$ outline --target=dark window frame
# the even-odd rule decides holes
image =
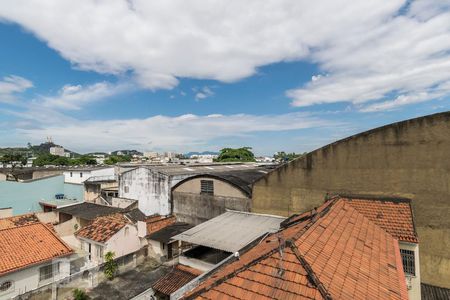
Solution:
[[[414,250],[400,249],[400,253],[401,255],[403,268],[405,275],[408,275],[415,276],[415,254]]]
[[[214,181],[212,180],[200,180],[200,193],[203,194],[210,195],[214,195]]]
[[[53,264],[47,265],[39,268],[39,282],[46,281],[50,279],[59,274],[59,266],[60,268],[59,262],[55,264]]]

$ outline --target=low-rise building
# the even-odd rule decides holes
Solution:
[[[59,235],[63,237],[67,236],[71,236],[78,230],[88,225],[98,217],[105,216],[117,213],[123,212],[122,208],[115,207],[104,205],[96,204],[88,202],[84,202],[65,206],[56,209],[59,224],[55,226],[55,230],[57,231]]]
[[[22,294],[53,283],[70,275],[70,257],[74,254],[73,250],[58,237],[55,232],[46,225],[40,222],[34,214],[28,214],[13,217],[0,219],[0,299],[11,299]]]
[[[278,231],[281,223],[286,219],[282,217],[234,211],[228,211],[219,216],[198,225],[172,238],[184,243],[183,250],[179,258],[180,263],[205,272],[211,270],[215,266],[264,235]]]
[[[115,172],[114,167],[104,166],[93,166],[89,167],[84,166],[80,167],[73,167],[64,171],[65,183],[81,184],[90,178],[95,177],[99,180],[101,179],[105,180],[110,179],[115,179]]]
[[[182,180],[191,177],[195,175],[207,173],[211,174],[225,171],[259,169],[266,169],[255,164],[209,164],[207,165],[196,165],[192,166],[180,165],[161,165],[157,166],[147,165],[138,167],[121,173],[119,177],[119,197],[138,200],[139,208],[147,215],[159,214],[160,215],[167,215],[172,214],[171,193],[172,187]]]
[[[108,252],[113,252],[116,258],[121,257],[135,252],[142,248],[140,237],[139,239],[137,228],[130,220],[120,213],[119,213],[98,217],[91,223],[77,231],[75,235],[80,241],[81,249],[88,253],[89,260],[95,264],[102,264],[104,261],[104,255]]]
[[[194,224],[199,224],[222,214],[227,210],[234,210],[247,212],[251,212],[252,184],[257,180],[267,174],[268,170],[263,168],[247,169],[226,170],[210,174],[206,172],[202,174],[195,175],[185,179],[176,184],[172,189],[172,194],[173,212],[179,221]]]
[[[318,208],[300,215],[295,215],[285,220],[281,225],[281,230],[263,237],[242,250],[224,264],[220,265],[203,277],[199,277],[170,295],[171,299],[245,299],[404,299],[409,299],[403,264],[398,240],[344,198],[336,197],[327,201]]]
[[[161,261],[167,261],[172,259],[176,257],[180,254],[180,244],[178,240],[174,240],[173,237],[186,231],[193,227],[193,225],[181,222],[174,222],[158,230],[147,235],[146,238],[148,242],[149,248],[151,251],[151,256]]]
[[[65,149],[63,147],[59,146],[53,146],[55,147],[50,147],[49,149],[49,153],[52,155],[60,156],[64,157],[65,155]]]
[[[112,205],[112,198],[118,196],[118,183],[115,176],[93,176],[84,181],[84,201],[89,202],[100,204]]]

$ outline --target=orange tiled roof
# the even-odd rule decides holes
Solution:
[[[0,230],[5,229],[17,227],[26,225],[38,223],[40,222],[36,215],[32,213],[28,213],[30,214],[25,214],[11,217],[3,218],[0,219]]]
[[[97,217],[93,222],[77,231],[75,234],[76,236],[92,240],[98,242],[103,243],[107,241],[125,226],[130,222],[121,214],[120,213],[99,217]]]
[[[152,288],[157,291],[165,295],[169,295],[176,291],[195,278],[201,274],[202,272],[198,270],[184,265],[179,264],[173,268],[170,272],[166,274],[153,284]]]
[[[149,235],[158,231],[176,222],[176,220],[175,216],[170,216],[164,217],[159,215],[155,215],[146,219],[145,221],[147,225],[147,235]]]
[[[292,219],[285,223],[289,227],[269,236],[245,253],[239,259],[219,269],[189,294],[186,298],[209,299],[354,299],[408,299],[402,264],[397,240],[342,199],[335,199],[324,204],[315,215],[308,213],[296,217],[297,224]]]
[[[0,230],[0,276],[7,273],[39,263],[43,263],[52,259],[70,254],[74,251],[66,245],[60,238],[45,225],[39,222],[29,224],[18,225]]]
[[[418,243],[417,235],[415,231],[412,211],[410,201],[404,200],[374,199],[344,198],[347,202],[377,225],[381,227],[393,236],[399,240],[414,243]]]

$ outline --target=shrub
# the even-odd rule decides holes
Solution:
[[[88,300],[89,298],[86,293],[82,290],[77,288],[78,289],[73,290],[73,294],[74,300]]]
[[[104,269],[104,273],[107,279],[112,280],[114,277],[118,267],[116,262],[114,261],[115,253],[110,251],[105,254],[105,261],[106,261]]]

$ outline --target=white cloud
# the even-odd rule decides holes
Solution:
[[[342,0],[315,1],[279,0],[258,1],[218,0],[214,1],[186,0],[153,1],[139,0],[81,1],[59,0],[5,0],[0,3],[0,18],[10,22],[15,22],[32,32],[80,69],[119,75],[131,71],[139,85],[150,89],[171,88],[177,85],[179,78],[211,79],[230,82],[255,74],[258,67],[278,62],[304,59],[317,64],[324,76],[316,76],[306,85],[286,92],[294,106],[300,106],[347,101],[359,106],[363,103],[380,100],[393,93],[398,97],[404,96],[411,99],[424,92],[432,95],[431,87],[450,81],[450,6],[446,0],[417,0],[412,2],[404,0],[368,0],[364,1]]]
[[[66,85],[59,90],[56,96],[45,96],[37,101],[43,106],[55,109],[78,110],[83,106],[90,103],[108,98],[124,92],[130,89],[131,85],[126,83],[118,84],[113,84],[106,82],[100,82],[93,84],[84,86],[80,85]]]
[[[5,76],[0,82],[0,102],[9,102],[13,100],[17,94],[23,92],[29,88],[33,87],[33,83],[31,81],[19,76],[11,75],[9,76]]]
[[[400,0],[385,1],[381,0],[355,1],[345,0],[333,0],[326,3],[319,1],[273,0],[223,1],[180,0],[162,1],[131,0],[89,1],[51,0],[7,0],[0,3],[0,18],[20,24],[46,42],[78,67],[84,69],[117,74],[132,70],[141,84],[151,88],[169,88],[175,86],[181,77],[212,79],[231,82],[254,74],[257,67],[276,62],[306,58],[310,53],[310,48],[322,46],[342,37],[343,33],[352,33],[363,24],[374,25],[392,14],[404,2]],[[351,5],[351,9],[341,9]]]
[[[201,90],[196,90],[195,98],[197,101],[205,99],[214,95],[214,92],[208,87],[206,86],[200,89]]]
[[[100,150],[108,150],[126,147],[131,147],[141,149],[147,149],[153,145],[166,149],[186,150],[198,146],[204,146],[214,139],[229,137],[240,137],[261,132],[275,132],[335,125],[334,123],[320,119],[312,115],[304,113],[291,113],[280,115],[264,115],[260,116],[244,114],[226,115],[218,114],[203,116],[188,114],[176,117],[160,116],[155,116],[144,119],[136,119],[97,121],[85,121],[72,119],[56,122],[47,122],[36,127],[27,126],[15,129],[23,139],[38,142],[47,136],[51,136],[55,140],[69,148],[81,151]],[[39,120],[38,113],[22,115],[22,118]]]
[[[404,105],[431,100],[449,94],[450,90],[440,93],[435,92],[437,86],[441,86],[450,83],[450,4],[442,5],[442,1],[419,1],[412,2],[411,6],[405,8],[406,14],[397,15],[397,10],[392,10],[390,18],[380,19],[380,23],[376,27],[361,26],[362,31],[351,34],[345,34],[336,38],[329,47],[324,47],[311,54],[313,60],[318,62],[328,75],[317,80],[312,80],[302,88],[290,90],[286,94],[292,98],[294,106],[308,106],[317,104],[347,101],[351,102],[364,111],[369,111],[390,109]],[[363,106],[360,104],[379,100],[394,94],[395,100]]]

